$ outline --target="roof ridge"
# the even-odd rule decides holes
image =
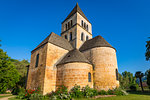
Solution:
[[[73,48],[69,42],[65,39],[62,37],[58,35],[53,32],[51,32],[38,46],[33,50],[30,52],[32,53],[37,49],[49,42],[49,43],[53,43],[52,44],[60,47],[67,50],[72,50]]]
[[[79,6],[78,3],[76,5],[69,14],[66,18],[62,23],[64,22],[77,12],[82,16],[90,23],[89,21]]]

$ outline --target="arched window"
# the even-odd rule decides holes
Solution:
[[[70,40],[72,40],[72,32],[70,32]]]
[[[67,24],[65,24],[66,29],[67,31]]]
[[[86,40],[90,39],[88,38],[90,37],[86,36]]]
[[[71,21],[71,27],[73,24],[71,19]]]
[[[88,82],[91,82],[91,73],[89,71],[88,76]]]
[[[83,28],[83,20],[81,20],[81,24]]]
[[[88,30],[88,24],[87,26],[87,32]]]
[[[70,27],[70,22],[68,22],[68,30]]]
[[[86,23],[84,23],[84,27],[86,30]]]
[[[35,67],[38,67],[39,59],[39,54],[36,55],[36,60]]]
[[[84,33],[82,31],[81,36],[81,40],[84,41]]]
[[[116,69],[116,80],[119,80],[118,73],[118,69]]]

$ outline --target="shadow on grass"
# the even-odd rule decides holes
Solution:
[[[147,90],[143,92],[141,91],[128,91],[130,90],[126,91],[130,94],[134,94],[141,95],[150,95],[150,91]]]

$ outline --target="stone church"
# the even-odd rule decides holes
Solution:
[[[76,4],[76,5],[70,13],[62,23],[61,34],[61,36],[58,35],[52,32],[49,36],[42,41],[31,53],[31,58],[29,70],[28,69],[27,89],[34,89],[38,87],[40,87],[43,94],[46,94],[52,91],[55,91],[59,86],[63,85],[67,87],[70,89],[76,84],[81,86],[82,87],[88,85],[92,88],[94,88],[98,90],[106,90],[115,88],[119,86],[118,75],[118,71],[116,55],[116,49],[109,44],[103,37],[99,35],[93,38],[92,35],[92,26],[90,22],[80,8],[78,4]]]

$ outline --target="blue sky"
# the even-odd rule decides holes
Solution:
[[[9,56],[15,59],[20,59],[18,60],[26,59],[30,60],[31,51],[44,39],[52,32],[60,35],[61,31],[61,23],[67,16],[76,4],[77,1],[80,7],[86,16],[92,24],[92,29],[93,37],[100,35],[104,37],[109,43],[117,49],[117,56],[118,62],[119,72],[128,71],[134,73],[139,70],[144,72],[150,68],[150,62],[145,61],[145,55],[144,57],[146,46],[145,48],[146,42],[150,36],[150,0],[0,0],[0,37],[2,46],[1,48],[8,53]]]

